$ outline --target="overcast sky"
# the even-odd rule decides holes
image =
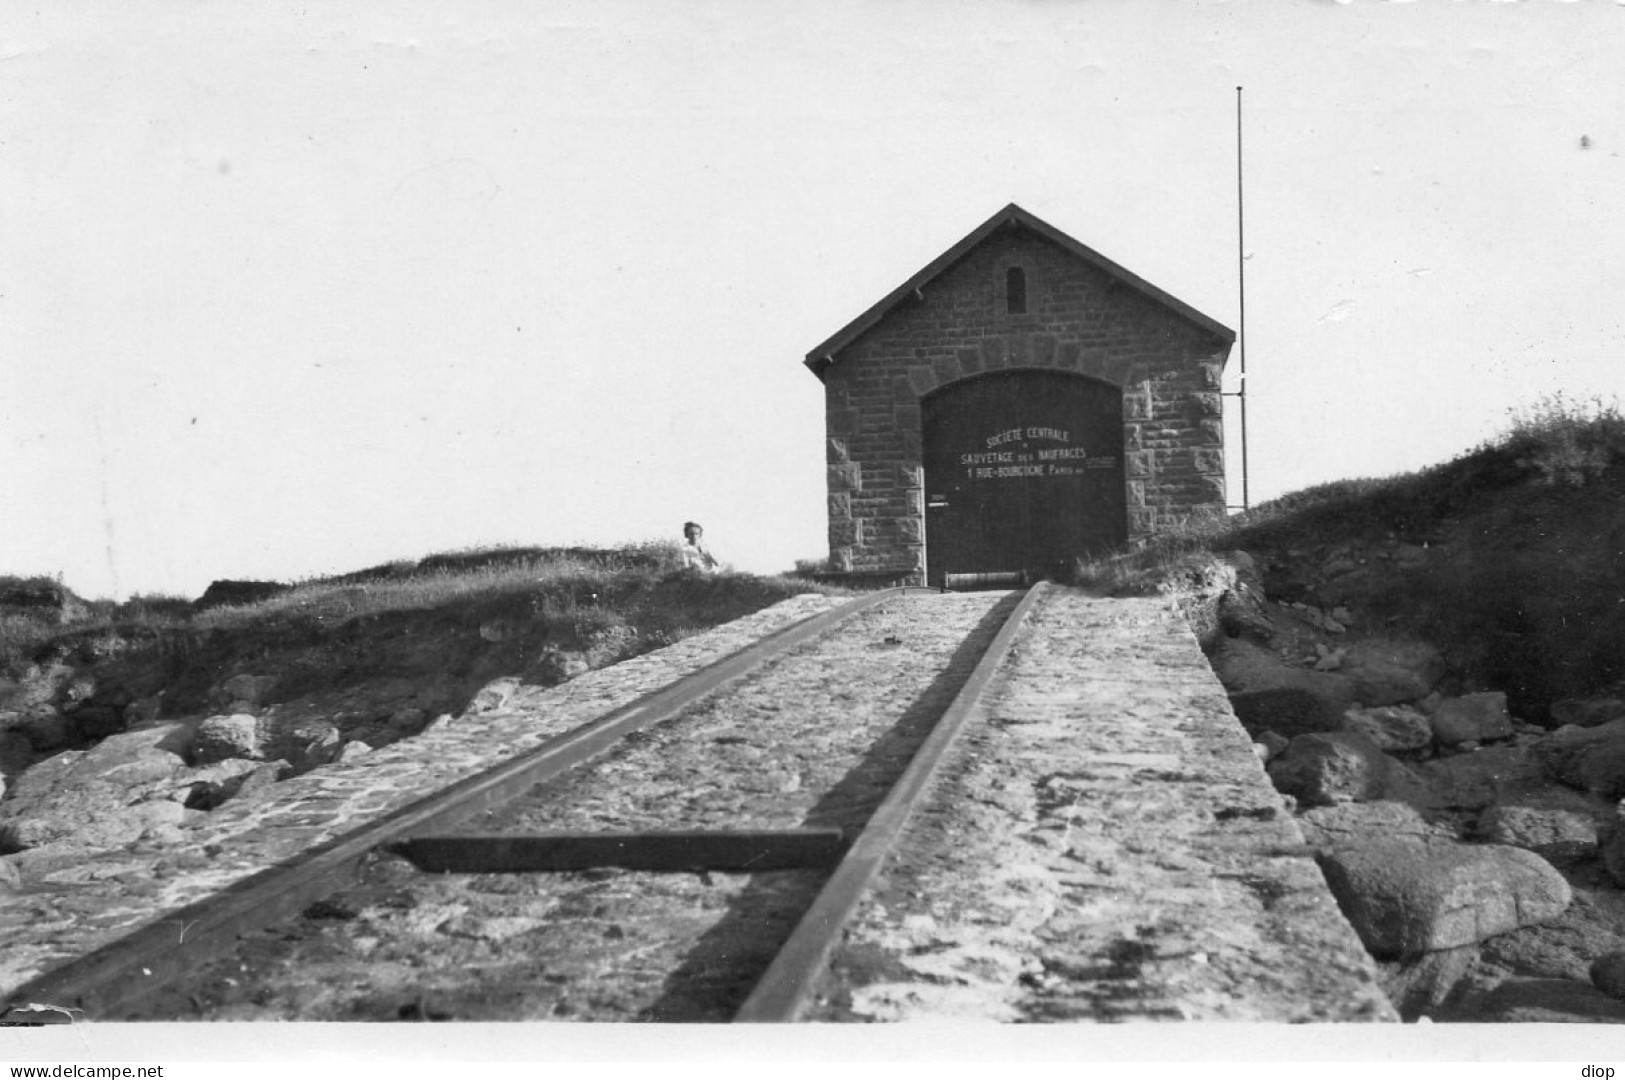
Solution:
[[[747,570],[776,571],[825,553],[822,387],[800,362],[808,351],[1011,200],[1228,326],[1238,325],[1234,87],[1245,85],[1250,492],[1253,503],[1320,481],[1414,469],[1470,449],[1543,391],[1619,395],[1625,240],[1625,6],[1606,2],[842,2],[231,4],[160,2],[0,3],[0,572],[57,574],[88,596],[200,592],[212,578],[297,578],[475,545],[675,538],[684,519],[701,520],[720,555]],[[1239,443],[1231,423],[1231,499],[1241,498]]]

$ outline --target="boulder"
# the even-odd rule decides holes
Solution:
[[[390,730],[410,735],[421,731],[429,719],[428,713],[424,709],[412,706],[407,706],[395,710],[389,717],[387,723]]]
[[[354,740],[343,744],[335,760],[341,764],[353,761],[372,752],[373,747],[364,741]]]
[[[1553,775],[1564,783],[1602,798],[1613,800],[1625,795],[1625,720],[1615,720],[1593,727],[1565,726],[1547,734],[1535,744],[1535,751]]]
[[[87,740],[98,740],[125,730],[126,725],[121,708],[105,704],[89,703],[66,710],[68,717],[80,738]]]
[[[1485,808],[1477,820],[1476,833],[1491,842],[1529,850],[1554,863],[1567,863],[1593,856],[1598,852],[1599,825],[1592,815],[1571,810],[1529,806],[1495,804]]]
[[[30,740],[19,730],[0,730],[0,783],[22,773],[33,763],[35,754]]]
[[[1588,975],[1594,986],[1612,998],[1625,1000],[1625,950],[1615,950],[1600,956],[1590,965]]]
[[[1230,702],[1233,711],[1245,730],[1255,738],[1273,732],[1289,738],[1305,734],[1336,731],[1342,727],[1342,716],[1336,703],[1327,701],[1311,692],[1294,688],[1245,692],[1231,695]]]
[[[572,651],[548,649],[536,660],[527,676],[533,676],[545,685],[553,685],[568,681],[588,672],[591,668],[584,654]]]
[[[1594,727],[1614,721],[1625,719],[1625,701],[1618,698],[1598,698],[1594,699],[1566,699],[1552,703],[1549,712],[1553,727],[1569,726]]]
[[[1581,889],[1576,891],[1569,908],[1555,919],[1541,925],[1523,927],[1515,932],[1494,936],[1481,944],[1481,957],[1485,963],[1514,976],[1529,978],[1559,978],[1587,982],[1590,962],[1596,957],[1621,946],[1616,927],[1618,916],[1606,898],[1600,904],[1598,891]]]
[[[1445,674],[1445,663],[1440,651],[1427,643],[1394,639],[1368,639],[1349,644],[1339,670],[1340,675],[1351,681],[1356,699],[1366,706],[1399,704],[1424,698]]]
[[[132,803],[127,788],[103,781],[81,779],[36,798],[14,798],[0,805],[0,855],[55,843],[70,843],[75,846],[94,849],[121,846],[138,839],[149,830],[179,824],[184,818],[184,808],[178,803],[163,799]]]
[[[187,770],[175,778],[169,797],[189,807],[206,810],[216,808],[236,794],[250,776],[265,766],[260,763],[240,758],[232,758]]]
[[[1438,806],[1468,809],[1479,809],[1504,799],[1510,793],[1528,790],[1548,782],[1547,773],[1539,756],[1528,747],[1492,747],[1441,757],[1417,765],[1417,771]]]
[[[193,725],[181,722],[169,722],[110,736],[85,752],[73,771],[74,775],[93,776],[130,787],[169,779],[185,768],[184,756],[192,741]]]
[[[1399,751],[1419,749],[1430,745],[1433,738],[1433,730],[1428,717],[1416,709],[1403,705],[1348,709],[1343,716],[1343,729],[1363,735],[1385,751]]]
[[[284,723],[274,718],[261,723],[258,747],[259,757],[269,760],[287,760],[295,773],[301,773],[337,760],[344,744],[343,735],[333,723],[314,719],[299,719]]]
[[[1275,634],[1275,628],[1263,604],[1262,593],[1239,581],[1235,586],[1221,594],[1216,604],[1216,616],[1219,630],[1225,637],[1245,639],[1264,644],[1270,642]]]
[[[79,734],[73,722],[53,706],[46,704],[29,707],[14,728],[26,736],[36,751],[46,752],[58,749],[78,741]]]
[[[513,677],[505,677],[493,681],[485,686],[473,696],[464,711],[464,715],[477,715],[499,709],[514,697],[520,685],[520,680]]]
[[[1312,807],[1302,813],[1295,819],[1308,844],[1318,850],[1326,850],[1363,840],[1402,837],[1420,840],[1429,838],[1452,839],[1446,832],[1428,824],[1414,807],[1402,802],[1380,799],[1366,802],[1354,802]]]
[[[253,712],[263,705],[279,680],[276,675],[257,676],[244,673],[233,676],[210,691],[210,699],[218,708],[232,712]]]
[[[1505,694],[1500,692],[1485,692],[1444,699],[1434,711],[1431,718],[1433,736],[1442,745],[1450,746],[1471,741],[1481,743],[1489,740],[1506,738],[1513,735],[1512,720],[1507,708]]]
[[[1344,711],[1354,704],[1353,685],[1341,675],[1288,665],[1272,651],[1246,639],[1224,639],[1209,658],[1216,675],[1230,695],[1232,707],[1246,730],[1253,735],[1272,730],[1287,736],[1339,729]]]
[[[1285,750],[1290,742],[1289,738],[1272,730],[1266,730],[1259,734],[1254,744],[1255,748],[1262,748],[1262,752],[1258,755],[1262,761],[1267,762],[1272,760]]]
[[[257,718],[247,713],[210,715],[197,726],[192,746],[192,756],[195,764],[204,765],[232,758],[255,760],[265,757],[260,746],[259,724]]]
[[[1368,950],[1377,955],[1410,955],[1462,946],[1558,917],[1569,905],[1572,893],[1566,880],[1539,856],[1521,849],[1497,845],[1428,844],[1405,840],[1379,840],[1351,844],[1322,854],[1321,865],[1331,891]]]
[[[1625,888],[1625,822],[1617,818],[1613,823],[1599,830],[1599,851],[1606,870],[1615,883],[1621,888]]]
[[[1563,979],[1512,979],[1498,985],[1485,996],[1473,1019],[1494,1023],[1625,1023],[1625,1004],[1586,983]]]
[[[1382,988],[1404,1021],[1410,1022],[1430,1013],[1448,999],[1461,981],[1470,974],[1478,958],[1479,950],[1473,945],[1429,952],[1380,964]]]
[[[1266,767],[1278,791],[1294,796],[1304,806],[1387,799],[1426,806],[1427,793],[1416,777],[1397,761],[1385,755],[1372,741],[1352,732],[1309,733],[1293,738],[1284,752]]]
[[[190,725],[172,722],[113,736],[87,751],[64,751],[37,764],[18,777],[8,799],[0,805],[0,851],[15,851],[63,841],[86,847],[116,846],[137,839],[148,830],[179,824],[181,807],[167,798],[173,777],[186,770],[182,752],[190,736]]]

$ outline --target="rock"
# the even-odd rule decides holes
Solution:
[[[576,652],[550,649],[544,652],[534,665],[535,674],[545,684],[551,685],[568,681],[588,672],[591,668],[583,654]]]
[[[230,758],[259,759],[264,756],[260,746],[259,724],[257,718],[248,713],[209,716],[196,729],[192,747],[192,756],[195,764],[204,765]]]
[[[121,709],[110,705],[94,704],[85,704],[76,707],[68,714],[71,722],[81,738],[89,740],[96,740],[124,731],[126,726]]]
[[[1354,842],[1381,838],[1453,839],[1444,832],[1429,825],[1415,808],[1405,803],[1388,800],[1376,800],[1313,807],[1302,812],[1296,821],[1308,844],[1318,850],[1327,850]]]
[[[1566,699],[1552,703],[1549,710],[1554,727],[1573,725],[1579,727],[1594,727],[1625,718],[1625,702],[1617,698],[1596,699]]]
[[[1393,639],[1369,639],[1349,644],[1339,672],[1352,682],[1354,695],[1361,704],[1375,706],[1406,703],[1424,698],[1444,674],[1446,665],[1439,651],[1426,643]]]
[[[1246,730],[1255,737],[1269,729],[1289,737],[1312,732],[1337,730],[1341,726],[1343,712],[1354,704],[1353,685],[1341,675],[1287,665],[1273,652],[1245,639],[1223,639],[1209,658],[1215,672],[1230,695],[1232,707]]]
[[[147,697],[137,698],[124,708],[124,718],[131,727],[141,726],[158,720],[161,712],[161,695],[152,695]]]
[[[1625,950],[1616,950],[1599,957],[1589,967],[1589,977],[1594,986],[1613,999],[1625,999]]]
[[[1381,965],[1382,988],[1406,1022],[1412,1022],[1435,1009],[1449,998],[1460,981],[1469,974],[1478,958],[1479,950],[1473,944],[1455,948],[1429,952]]]
[[[1625,1022],[1625,1004],[1582,982],[1550,979],[1513,979],[1502,983],[1486,994],[1473,1019],[1496,1023],[1570,1023]]]
[[[270,793],[275,784],[294,772],[289,762],[281,760],[260,763],[244,777],[230,798],[237,803],[251,802]]]
[[[0,806],[0,855],[56,842],[70,840],[87,847],[117,846],[138,838],[147,825],[129,810],[128,793],[123,786],[98,780],[82,779],[35,797],[13,796]]]
[[[250,776],[266,766],[246,759],[232,758],[188,770],[175,778],[176,784],[171,790],[171,796],[190,808],[214,809],[236,794]]]
[[[1313,665],[1313,670],[1326,672],[1339,670],[1346,655],[1346,649],[1329,650],[1323,645],[1316,645],[1317,658]]]
[[[387,723],[392,730],[408,734],[412,734],[422,730],[429,719],[425,709],[414,707],[404,707],[394,711],[389,717]]]
[[[69,745],[78,740],[78,732],[72,721],[50,705],[36,705],[29,709],[14,730],[19,730],[27,737],[36,751],[47,752]]]
[[[1431,721],[1434,738],[1442,745],[1452,745],[1472,741],[1477,742],[1510,737],[1514,734],[1504,692],[1486,692],[1470,694],[1443,700],[1432,714]]]
[[[1285,751],[1266,768],[1278,791],[1294,796],[1302,805],[1311,806],[1389,799],[1420,805],[1427,804],[1427,794],[1418,779],[1402,765],[1386,755],[1370,740],[1352,732],[1340,732],[1302,734],[1292,739]]]
[[[1410,955],[1466,945],[1560,916],[1573,896],[1566,880],[1539,856],[1521,849],[1495,845],[1430,844],[1404,840],[1379,840],[1347,845],[1321,855],[1321,866],[1338,904],[1370,952],[1379,955]]]
[[[515,620],[507,618],[497,618],[483,621],[478,628],[478,632],[481,639],[488,642],[498,643],[510,640],[518,636],[521,632],[521,624]]]
[[[192,724],[172,722],[110,736],[86,752],[74,769],[75,775],[90,775],[128,787],[170,779],[185,768],[184,754],[190,744],[193,734]]]
[[[1481,959],[1509,975],[1526,978],[1558,978],[1587,982],[1590,960],[1620,946],[1615,905],[1594,890],[1577,889],[1569,908],[1555,919],[1537,926],[1526,926],[1514,932],[1495,936],[1482,943]]]
[[[344,743],[335,761],[341,764],[353,761],[372,752],[373,747],[360,739]]]
[[[1595,855],[1598,850],[1598,824],[1591,815],[1562,809],[1497,804],[1486,807],[1477,820],[1476,832],[1488,841],[1529,850],[1554,863],[1572,862]]]
[[[294,773],[301,773],[336,760],[343,749],[343,735],[335,725],[324,720],[306,719],[291,719],[285,722],[273,718],[260,724],[259,755],[262,759],[288,761]]]
[[[1625,794],[1625,720],[1615,720],[1593,727],[1564,726],[1544,736],[1535,744],[1535,750],[1552,774],[1563,783],[1606,799],[1616,799]]]
[[[277,676],[257,676],[245,673],[232,676],[211,691],[210,700],[219,708],[233,712],[251,712],[262,707],[279,680]]]
[[[220,606],[245,605],[258,603],[289,591],[290,587],[276,582],[217,580],[209,585],[200,599],[195,602],[196,610],[201,611]]]
[[[1411,750],[1429,746],[1433,737],[1433,730],[1428,717],[1412,707],[1400,705],[1349,709],[1343,715],[1343,729],[1356,732],[1369,739],[1384,751]]]
[[[1304,734],[1335,731],[1341,729],[1342,717],[1337,705],[1302,689],[1286,688],[1275,690],[1264,690],[1232,694],[1230,700],[1232,709],[1245,730],[1256,738],[1267,732],[1274,732],[1289,738]]]
[[[1431,760],[1417,765],[1417,772],[1430,791],[1437,806],[1470,809],[1480,809],[1502,799],[1507,793],[1531,789],[1547,782],[1547,773],[1538,755],[1528,747],[1493,747]]]
[[[1308,603],[1296,602],[1287,605],[1298,617],[1316,629],[1330,634],[1343,634],[1347,628],[1319,607]]]
[[[489,683],[476,693],[464,711],[464,715],[476,715],[498,709],[507,703],[517,691],[521,680],[511,677],[505,677]]]
[[[1290,742],[1289,738],[1272,730],[1266,730],[1259,734],[1255,743],[1255,747],[1261,747],[1263,751],[1261,758],[1266,763],[1276,757],[1287,748]]]
[[[21,774],[34,762],[35,754],[31,741],[19,730],[0,730],[0,781]]]
[[[9,797],[0,807],[0,851],[15,851],[56,843],[70,843],[89,848],[116,846],[135,840],[146,830],[179,824],[183,808],[169,799],[167,784],[186,767],[178,751],[190,736],[189,724],[162,724],[113,736],[87,751],[64,751],[42,761],[17,778]]]
[[[1216,607],[1216,616],[1219,630],[1226,638],[1238,638],[1266,644],[1275,636],[1275,627],[1264,607],[1261,593],[1239,582],[1219,596]]]

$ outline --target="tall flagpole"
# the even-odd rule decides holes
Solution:
[[[1240,403],[1241,447],[1243,499],[1242,510],[1250,509],[1247,438],[1246,373],[1246,344],[1245,273],[1244,209],[1242,163],[1242,86],[1236,89],[1236,168],[1237,190],[1239,324],[1238,329],[1240,364],[1239,389],[1236,393]]]

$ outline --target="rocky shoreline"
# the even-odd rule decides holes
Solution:
[[[1535,721],[1514,714],[1504,692],[1477,685],[1435,644],[1363,625],[1355,597],[1333,606],[1270,600],[1257,559],[1235,551],[1202,569],[1195,598],[1186,604],[1212,664],[1269,775],[1290,806],[1341,908],[1385,974],[1385,988],[1404,1018],[1444,1021],[1625,1022],[1625,830],[1618,802],[1625,793],[1625,699],[1606,696],[1550,701]],[[1340,552],[1321,565],[1325,578],[1347,575],[1354,562]],[[1417,561],[1426,551],[1395,544],[1383,558]]]

